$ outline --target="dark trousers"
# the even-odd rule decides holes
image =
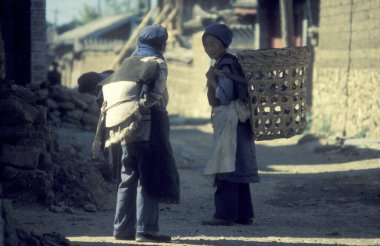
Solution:
[[[216,191],[214,197],[215,208],[216,210],[214,216],[216,218],[231,221],[242,221],[254,218],[254,214],[249,183],[238,183],[232,182],[225,180],[215,179]]]
[[[122,158],[121,162],[122,166],[121,173],[121,181],[118,188],[117,201],[114,223],[114,236],[125,237],[132,235],[136,232],[158,232],[159,207],[159,200],[147,194],[141,184],[140,179],[139,166],[141,166],[144,157],[148,151],[149,146],[148,142],[141,142],[127,145],[123,142],[121,143],[122,153]]]

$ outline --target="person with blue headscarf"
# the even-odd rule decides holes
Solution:
[[[103,103],[98,126],[100,132],[102,123],[106,131],[106,137],[103,144],[106,148],[114,144],[120,144],[122,149],[120,181],[118,187],[117,202],[114,223],[114,238],[124,240],[135,240],[139,242],[171,242],[171,236],[158,234],[159,202],[174,203],[179,203],[179,178],[169,139],[169,120],[166,108],[169,98],[166,85],[167,75],[167,66],[163,56],[168,36],[167,30],[159,25],[152,25],[144,28],[139,34],[137,40],[137,47],[131,57],[125,59],[119,68],[102,82]],[[94,140],[93,150],[95,153],[101,144]]]
[[[214,66],[210,67],[206,74],[207,80],[207,94],[209,103],[212,108],[212,120],[214,132],[214,151],[211,156],[211,160],[207,163],[204,174],[213,176],[216,189],[214,196],[215,211],[213,217],[209,220],[202,221],[202,225],[208,225],[215,226],[222,225],[227,226],[237,224],[252,224],[254,216],[250,187],[250,183],[254,183],[259,182],[255,150],[249,117],[249,112],[247,117],[248,94],[246,81],[239,63],[234,55],[227,52],[227,50],[232,41],[233,34],[230,28],[223,24],[215,23],[206,27],[202,40],[205,51],[209,57],[215,61]]]

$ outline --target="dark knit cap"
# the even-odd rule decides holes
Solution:
[[[168,39],[168,33],[165,27],[164,27],[160,25],[150,25],[152,26],[147,26],[141,30],[141,31],[138,36],[137,41],[138,39],[138,44],[146,44],[155,47],[162,47]]]
[[[202,37],[203,40],[206,34],[207,35],[211,35],[218,39],[223,43],[225,47],[227,47],[231,44],[233,36],[232,30],[227,26],[223,24],[218,23],[214,23],[207,26],[204,33]]]

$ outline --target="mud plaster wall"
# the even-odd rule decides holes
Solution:
[[[88,51],[84,52],[78,57],[72,61],[70,60],[64,63],[65,68],[62,72],[62,80],[64,85],[70,88],[77,88],[77,78],[84,73],[92,71],[101,72],[109,69],[109,68],[116,58],[116,54],[113,52],[97,52],[93,51],[93,52]]]
[[[173,62],[168,62],[168,69],[169,71],[167,84],[169,93],[169,98],[168,111],[170,115],[178,115],[183,117],[200,118],[209,118],[211,109],[207,101],[206,80],[205,74],[210,66],[210,60],[204,51],[201,39],[203,32],[200,32],[193,35],[192,42],[193,48],[192,48],[194,60],[193,64],[189,65]],[[73,88],[77,87],[77,78],[82,74],[86,72],[93,71],[100,72],[108,69],[110,65],[114,62],[116,55],[112,52],[107,53],[103,52],[83,52],[80,56],[75,59],[72,66],[73,70],[67,69],[63,72],[63,77],[64,85]],[[71,66],[69,61],[65,66]]]
[[[194,59],[192,65],[177,64],[169,62],[168,65],[169,72],[168,79],[169,101],[168,110],[169,114],[175,114],[186,117],[201,118],[205,118],[210,117],[210,112],[211,108],[207,101],[206,79],[205,75],[210,65],[210,60],[204,51],[201,39],[203,33],[200,32],[193,35],[192,42],[193,47],[192,49],[194,53],[193,55]]]
[[[380,136],[380,129],[378,125],[380,121],[380,79],[380,0],[339,0],[333,1],[321,0],[320,13],[319,42],[315,52],[316,61],[314,66],[312,115],[313,115],[312,131],[324,134],[343,136],[345,131],[347,137],[363,137],[374,138]]]

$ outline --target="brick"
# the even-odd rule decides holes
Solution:
[[[313,85],[313,130],[319,131],[329,125],[332,131],[339,134],[346,130],[348,136],[354,136],[363,130],[363,126],[368,127],[367,137],[379,137],[380,131],[376,122],[380,121],[379,107],[380,99],[372,96],[380,93],[378,85],[379,78],[378,71],[380,67],[380,0],[354,0],[351,7],[351,0],[339,0],[335,1],[321,0],[320,11],[319,44],[315,54]],[[363,98],[372,98],[372,100],[363,100]],[[331,95],[327,98],[323,97],[327,94]],[[339,112],[336,116],[334,112]]]

